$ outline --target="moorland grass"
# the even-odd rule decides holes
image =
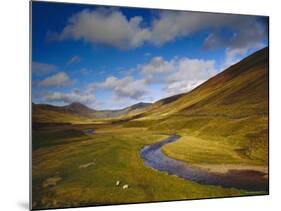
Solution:
[[[250,193],[232,188],[224,188],[216,186],[202,185],[160,172],[154,170],[145,166],[139,154],[140,149],[145,145],[158,141],[167,136],[155,134],[142,128],[134,128],[110,127],[98,130],[95,135],[83,137],[79,140],[75,138],[65,138],[64,144],[57,145],[43,146],[33,151],[33,202],[34,208],[44,208],[65,207],[87,205],[110,204],[142,202],[202,198],[245,195]],[[56,177],[63,178],[54,186],[45,188],[42,186],[47,179]],[[95,164],[82,169],[78,166],[94,161]],[[128,189],[121,189],[126,184],[130,185]],[[120,185],[116,187],[116,181],[121,181]],[[44,137],[41,133],[39,137]]]

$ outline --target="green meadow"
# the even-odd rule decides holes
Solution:
[[[34,132],[34,137],[40,132],[40,135],[36,141],[45,141],[42,137],[46,137],[46,141],[50,143],[48,146],[38,147],[33,153],[33,194],[33,204],[35,208],[52,207],[64,207],[88,205],[110,204],[174,200],[244,195],[249,193],[245,191],[232,188],[225,188],[206,185],[202,185],[157,171],[145,166],[139,154],[139,150],[144,146],[160,140],[166,136],[155,134],[142,128],[125,128],[117,126],[105,129],[97,129],[95,134],[91,136],[80,135],[76,134],[76,128],[73,133],[75,137],[67,137],[70,130],[66,130],[65,138],[58,138],[48,136],[52,129]],[[60,178],[55,184],[45,184],[51,179]],[[128,183],[129,189],[122,189]],[[84,164],[94,163],[91,165],[83,167]],[[116,181],[120,181],[120,185],[116,185]],[[78,128],[84,127],[79,124]]]

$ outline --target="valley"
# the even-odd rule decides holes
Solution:
[[[65,106],[56,106],[44,104],[32,104],[32,177],[33,209],[65,207],[162,201],[239,196],[263,194],[268,194],[268,144],[269,92],[268,47],[253,54],[211,78],[191,91],[177,95],[151,103],[139,103],[120,110],[94,110],[80,103],[75,103]],[[203,183],[198,180],[191,179],[190,174],[183,178],[177,174],[167,170],[160,171],[145,164],[145,160],[141,155],[141,150],[148,146],[152,146],[164,140],[168,140],[173,135],[177,135],[177,141],[167,143],[161,147],[160,152],[168,158],[186,165],[195,170],[191,174],[202,174],[215,175],[222,182],[215,182]],[[252,181],[251,188],[241,185],[235,185],[235,180]],[[253,188],[256,180],[257,188]]]

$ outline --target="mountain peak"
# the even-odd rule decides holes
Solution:
[[[66,106],[64,106],[64,108],[78,113],[85,112],[92,112],[96,111],[79,102],[74,102]]]
[[[71,103],[67,106],[72,107],[79,106],[88,107],[83,104],[79,102],[73,102]]]
[[[140,102],[131,106],[128,107],[132,109],[144,108],[152,104],[150,103]]]

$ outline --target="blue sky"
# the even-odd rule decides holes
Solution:
[[[79,102],[95,109],[119,109],[140,102],[154,102],[162,98],[189,91],[221,71],[255,51],[268,45],[268,18],[264,17],[190,12],[129,8],[56,3],[32,2],[32,101],[36,103],[46,103],[56,105],[64,105],[74,102]]]

